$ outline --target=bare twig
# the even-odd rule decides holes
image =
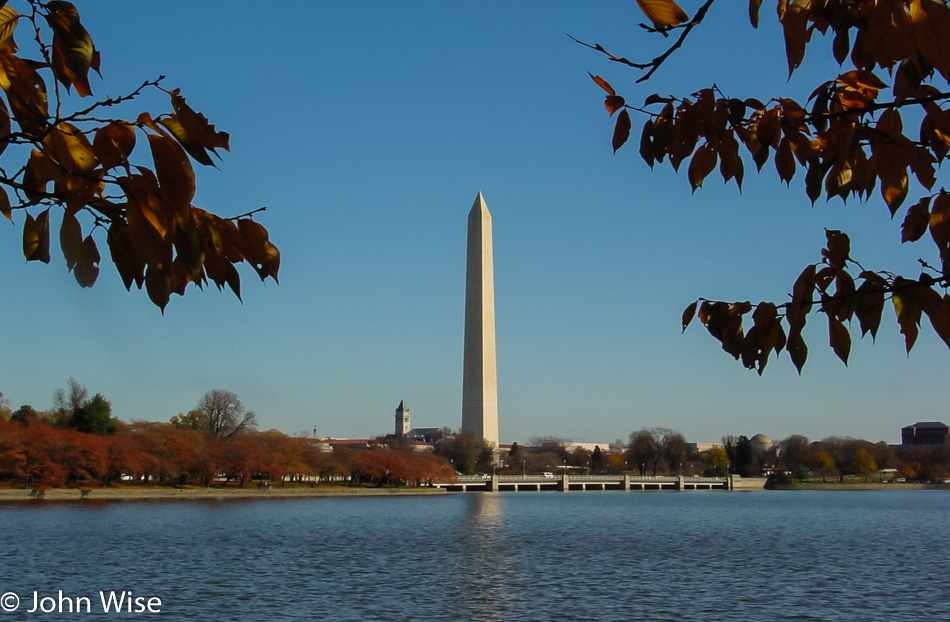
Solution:
[[[244,218],[252,217],[254,214],[268,210],[265,205],[261,207],[246,213],[225,219],[228,220],[238,220]]]
[[[589,44],[579,40],[572,36],[568,35],[574,41],[584,46],[602,53],[612,61],[640,70],[646,70],[645,74],[635,81],[639,83],[647,81],[673,53],[682,46],[690,32],[703,21],[709,9],[716,0],[708,0],[699,8],[691,21],[680,26],[682,31],[676,41],[661,55],[646,63],[637,63],[623,57],[619,57],[609,52],[599,44]],[[667,30],[646,29],[666,35]]]
[[[156,79],[143,82],[139,87],[130,93],[117,97],[110,97],[104,100],[98,101],[85,109],[77,111],[71,115],[62,119],[65,121],[77,121],[94,120],[98,121],[98,119],[82,119],[87,115],[98,108],[114,106],[133,99],[141,94],[146,88],[151,87],[161,88],[160,84],[166,77],[162,75]]]

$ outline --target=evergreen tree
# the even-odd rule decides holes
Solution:
[[[111,415],[111,404],[102,394],[97,393],[80,407],[74,410],[69,425],[81,432],[103,435],[110,434],[114,429],[115,425]]]

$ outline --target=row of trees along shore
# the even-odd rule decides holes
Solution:
[[[721,444],[701,452],[691,451],[683,434],[667,428],[642,428],[630,434],[628,442],[618,440],[603,447],[595,446],[593,450],[577,447],[557,437],[537,437],[530,439],[527,448],[514,443],[507,454],[502,454],[500,466],[493,463],[491,449],[464,434],[452,435],[445,429],[434,443],[435,451],[449,459],[460,473],[531,474],[565,469],[572,473],[662,475],[690,475],[721,476],[735,474],[746,477],[770,476],[777,484],[794,481],[835,479],[840,482],[855,478],[866,481],[875,474],[886,469],[895,469],[892,477],[926,481],[950,477],[950,447],[924,447],[897,451],[885,442],[876,443],[851,437],[831,436],[814,442],[802,435],[793,434],[768,448],[756,446],[752,439],[744,435],[723,437]]]
[[[892,477],[921,481],[941,480],[950,477],[950,446],[895,448],[884,442],[875,443],[849,437],[831,436],[818,441],[811,441],[805,436],[793,434],[770,448],[758,448],[745,436],[723,438],[723,452],[727,455],[731,472],[746,476],[767,474],[776,483],[787,483],[809,479],[836,479],[841,483],[853,477],[865,481],[884,470],[894,469]]]
[[[214,390],[203,396],[195,410],[173,417],[169,423],[137,421],[127,424],[111,416],[111,404],[99,393],[90,399],[84,387],[71,379],[68,391],[57,391],[54,409],[40,412],[27,405],[13,411],[0,399],[0,481],[37,489],[73,486],[109,486],[125,480],[163,484],[244,485],[255,479],[274,482],[335,481],[358,485],[418,485],[434,480],[454,479],[455,473],[449,461],[437,454],[394,449],[379,445],[369,450],[345,448],[325,453],[312,438],[290,436],[275,430],[257,431],[255,413],[247,411],[233,392]]]
[[[100,394],[92,395],[72,378],[67,388],[56,391],[52,410],[38,411],[27,405],[12,411],[0,393],[0,482],[36,488],[113,485],[123,480],[164,484],[243,485],[256,479],[278,482],[344,481],[352,485],[419,485],[435,480],[452,480],[457,473],[537,473],[566,469],[572,472],[660,474],[722,476],[731,473],[746,477],[769,475],[779,483],[793,480],[867,478],[884,469],[895,469],[894,476],[912,481],[950,478],[950,447],[906,449],[898,452],[886,444],[833,435],[816,442],[796,433],[766,449],[745,436],[725,436],[721,444],[702,452],[691,452],[683,434],[667,428],[644,428],[630,434],[628,442],[619,441],[589,451],[554,437],[533,437],[526,448],[515,442],[497,463],[493,449],[470,435],[444,428],[433,436],[433,452],[415,451],[406,437],[380,437],[361,448],[338,447],[331,452],[313,438],[287,435],[275,430],[258,432],[256,418],[231,391],[213,390],[203,396],[194,410],[172,417],[168,423],[138,421],[128,424],[112,416],[110,403]]]

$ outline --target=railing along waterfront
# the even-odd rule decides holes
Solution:
[[[674,476],[607,475],[572,475],[564,473],[556,476],[552,474],[543,475],[490,475],[458,476],[455,482],[434,482],[433,485],[450,491],[465,492],[534,491],[555,490],[565,492],[573,491],[616,490],[633,491],[662,490],[732,490],[736,488],[762,488],[757,480],[749,480],[746,485],[742,485],[740,477],[733,475],[726,477]]]

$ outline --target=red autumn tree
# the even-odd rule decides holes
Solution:
[[[130,426],[131,432],[135,437],[141,452],[143,462],[150,463],[151,470],[143,474],[162,480],[169,478],[180,479],[196,476],[206,471],[201,455],[204,445],[204,437],[195,430],[175,428],[172,424],[137,422]]]
[[[26,454],[21,438],[20,432],[23,426],[15,422],[0,420],[0,477],[11,478],[23,478],[26,462]]]
[[[944,0],[777,0],[777,16],[783,30],[788,74],[796,72],[815,39],[832,38],[831,54],[842,68],[839,74],[827,76],[802,98],[725,93],[713,85],[684,96],[647,95],[642,106],[633,105],[602,76],[591,76],[606,93],[605,108],[616,119],[612,141],[614,152],[624,146],[635,129],[639,134],[639,155],[650,166],[666,161],[677,171],[685,165],[688,182],[695,191],[716,169],[725,182],[734,181],[740,189],[750,162],[760,172],[771,158],[781,180],[788,185],[798,175],[810,204],[824,198],[871,200],[876,194],[901,225],[895,242],[915,242],[928,238],[932,244],[918,274],[910,275],[887,269],[866,269],[851,255],[850,237],[840,231],[827,231],[827,243],[816,262],[806,267],[792,286],[790,299],[777,302],[727,302],[701,299],[687,307],[682,320],[684,329],[697,316],[726,352],[761,375],[772,352],[786,351],[800,372],[809,352],[802,332],[810,313],[824,313],[832,350],[846,364],[851,350],[850,324],[855,318],[862,334],[876,335],[888,300],[892,303],[908,353],[916,342],[922,317],[926,315],[937,337],[950,347],[950,194],[937,183],[937,168],[950,154],[950,115],[947,86],[950,75],[950,10]],[[607,51],[602,45],[585,44],[638,74],[638,84],[649,79],[713,10],[735,8],[734,2],[691,1],[692,16],[672,0],[636,0],[651,24],[642,25],[649,33],[667,36],[665,50],[653,59],[639,63]],[[759,23],[762,0],[748,0],[748,19],[755,28]]]
[[[37,489],[44,489],[65,486],[70,473],[68,462],[65,458],[72,450],[66,437],[71,431],[55,428],[40,423],[23,427],[20,433],[24,457],[22,475],[28,486]]]
[[[113,480],[117,480],[123,475],[140,475],[151,470],[150,466],[154,459],[141,451],[134,438],[127,435],[109,437],[108,456],[108,469],[106,477],[107,484]]]
[[[263,469],[268,475],[271,480],[283,482],[285,476],[304,476],[315,475],[319,473],[319,468],[315,469],[311,466],[313,449],[306,438],[292,437],[275,430],[252,434],[254,441],[263,452],[265,465]]]
[[[63,432],[64,438],[64,452],[58,459],[68,467],[69,471],[68,477],[73,483],[83,485],[100,485],[106,480],[109,470],[109,451],[110,439],[94,434],[69,430]]]
[[[239,479],[241,486],[252,479],[254,472],[261,470],[265,463],[264,454],[260,447],[249,438],[240,438],[227,443],[221,450],[222,461],[220,465],[229,478]]]

